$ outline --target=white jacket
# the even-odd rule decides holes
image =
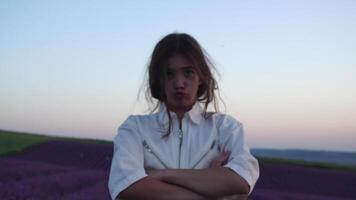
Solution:
[[[110,172],[109,183],[109,191],[113,200],[119,193],[135,182],[146,176],[145,168],[157,169],[170,168],[202,169],[208,168],[212,160],[220,154],[220,152],[227,151],[231,152],[230,159],[225,166],[230,168],[246,180],[252,190],[259,176],[259,166],[257,160],[251,155],[248,147],[245,142],[243,125],[232,117],[219,113],[215,113],[205,120],[202,114],[203,110],[197,102],[191,110],[184,115],[180,130],[178,118],[175,113],[171,112],[172,121],[171,134],[167,137],[162,139],[162,135],[166,133],[168,129],[168,115],[165,106],[161,105],[158,112],[152,114],[131,116],[119,127],[117,135],[114,140],[114,153]]]

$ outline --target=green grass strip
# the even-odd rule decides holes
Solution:
[[[0,156],[2,156],[23,151],[25,149],[33,146],[47,141],[51,139],[51,137],[40,135],[38,135],[23,133],[8,131],[0,130]]]
[[[256,156],[257,159],[261,162],[279,164],[287,164],[299,166],[317,168],[330,169],[343,170],[352,171],[356,171],[356,165],[350,165],[344,164],[346,165],[340,164],[328,163],[320,162],[316,162],[301,160],[286,159],[282,158],[268,157],[260,156]]]
[[[103,140],[95,139],[77,138],[54,136],[41,135],[37,134],[29,133],[23,133],[14,131],[0,130],[0,156],[8,155],[9,154],[13,154],[21,152],[30,147],[52,140],[74,141],[82,143],[100,144],[107,145],[112,145],[112,141]]]

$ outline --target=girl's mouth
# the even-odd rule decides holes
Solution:
[[[182,99],[186,98],[187,94],[186,94],[182,92],[177,92],[175,93],[174,94],[175,98],[178,99]]]

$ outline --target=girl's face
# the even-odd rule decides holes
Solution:
[[[195,103],[197,99],[197,94],[200,83],[201,82],[198,75],[193,63],[184,56],[178,54],[173,56],[168,59],[168,63],[166,75],[165,84],[166,103],[170,111],[176,112],[178,116],[182,117],[184,113],[190,110]]]

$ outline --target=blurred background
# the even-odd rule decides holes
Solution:
[[[249,145],[254,148],[287,148],[344,151],[356,151],[356,48],[356,0],[316,0],[284,1],[280,0],[224,1],[165,1],[161,0],[143,1],[47,1],[41,0],[16,1],[0,1],[0,129],[84,138],[112,140],[119,125],[131,114],[144,112],[145,100],[136,98],[143,83],[147,64],[154,46],[164,35],[174,32],[185,32],[195,37],[209,54],[218,69],[221,94],[226,106],[222,111],[232,115],[244,124]]]

